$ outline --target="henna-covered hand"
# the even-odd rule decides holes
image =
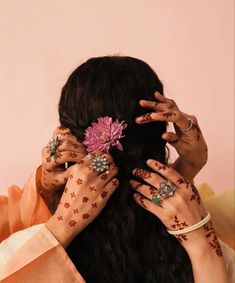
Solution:
[[[84,161],[71,166],[71,171],[65,189],[55,213],[46,224],[48,228],[60,242],[65,247],[69,244],[74,237],[78,234],[92,221],[96,218],[101,211],[112,194],[118,186],[119,182],[115,177],[117,174],[118,170],[112,159],[112,157],[108,154],[101,153],[96,151],[92,155],[98,155],[107,158],[110,169],[108,175],[106,172],[98,173],[92,170],[90,166],[91,162],[87,155],[82,160]]]
[[[193,225],[201,221],[207,215],[199,194],[195,186],[190,182],[186,180],[170,166],[166,166],[155,160],[148,160],[147,165],[157,173],[155,173],[141,169],[134,169],[133,174],[139,181],[135,180],[130,181],[131,186],[138,192],[134,194],[135,201],[145,209],[149,211],[158,217],[166,227],[169,230],[180,230]],[[218,241],[211,223],[211,222],[198,229],[188,233],[176,236],[189,254],[195,248],[205,247],[220,256],[222,255]],[[151,201],[153,197],[158,195],[158,188],[162,182],[164,182],[168,179],[172,184],[176,186],[176,190],[173,196],[162,200],[160,207]],[[140,181],[142,181],[148,184],[144,184]]]
[[[66,170],[64,166],[66,162],[71,162],[75,163],[80,162],[82,158],[86,155],[86,151],[84,146],[76,137],[72,135],[69,129],[59,126],[61,127],[57,127],[53,135],[53,136],[60,135],[59,146],[58,144],[56,158],[55,160],[50,157],[50,152],[47,146],[43,148],[42,153],[42,164],[37,171],[37,180],[39,180],[37,187],[48,206],[52,212],[54,205],[58,200],[54,198],[61,195],[57,192],[65,188],[64,187],[70,173],[70,167]]]
[[[165,132],[161,137],[174,147],[177,151],[179,155],[178,159],[173,166],[176,170],[182,174],[186,178],[192,179],[205,164],[207,160],[207,146],[202,134],[195,116],[189,115],[180,111],[176,103],[171,99],[167,98],[157,92],[154,95],[157,101],[152,101],[140,100],[140,106],[149,110],[152,111],[144,115],[136,118],[136,123],[142,124],[151,122],[160,121],[172,122],[174,126],[175,133],[171,132]],[[194,123],[191,130],[184,132],[180,131],[180,128],[185,129],[189,127],[189,123],[188,119],[191,119]],[[186,172],[185,168],[189,168],[188,164],[193,168],[190,168],[190,172]]]

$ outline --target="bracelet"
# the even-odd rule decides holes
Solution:
[[[178,235],[187,233],[195,230],[198,229],[203,226],[208,222],[210,221],[211,217],[210,218],[210,214],[208,211],[207,214],[205,218],[204,218],[199,222],[193,225],[180,230],[167,230],[169,234],[174,235]]]
[[[189,124],[188,128],[184,129],[180,128],[178,129],[182,132],[186,132],[192,129],[193,125],[194,125],[194,121],[190,119],[187,119],[189,123]]]

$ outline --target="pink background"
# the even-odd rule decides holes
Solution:
[[[61,88],[71,71],[79,64],[90,57],[115,54],[135,56],[144,60],[154,68],[164,83],[166,95],[174,99],[183,111],[197,116],[209,147],[209,161],[196,179],[196,183],[207,182],[217,191],[222,191],[233,187],[234,174],[234,0],[180,0],[176,1],[164,0],[120,0],[116,1],[104,0],[83,1],[79,0],[52,0],[48,1],[10,0],[1,2],[0,9],[0,118],[1,122],[0,165],[0,193],[5,194],[8,186],[14,183],[22,185],[41,161],[41,149],[48,141],[57,123],[57,105]]]

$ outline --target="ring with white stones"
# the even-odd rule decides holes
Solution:
[[[95,157],[91,154],[88,154],[88,157],[91,161],[91,163],[93,171],[95,171],[99,173],[101,173],[105,171],[107,171],[104,173],[109,174],[109,168],[108,161],[106,157],[100,157],[102,156]]]
[[[55,161],[57,157],[57,149],[60,144],[61,136],[62,135],[56,135],[56,136],[51,138],[47,146],[48,149],[49,147],[50,158]]]
[[[168,180],[166,181],[161,183],[159,188],[157,190],[157,195],[153,196],[153,199],[152,197],[151,202],[159,206],[160,206],[163,199],[165,199],[169,198],[169,197],[174,195],[174,193],[176,190],[176,186],[173,184]]]

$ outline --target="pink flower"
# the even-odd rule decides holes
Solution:
[[[121,144],[119,140],[123,137],[122,132],[127,126],[127,125],[124,121],[120,122],[119,122],[117,118],[116,121],[112,121],[111,117],[105,116],[107,117],[100,117],[97,122],[93,122],[91,126],[86,129],[85,134],[85,139],[83,143],[87,146],[88,153],[89,152],[91,152],[95,150],[100,150],[108,153],[111,148],[115,147],[121,151],[123,150],[123,146]]]

